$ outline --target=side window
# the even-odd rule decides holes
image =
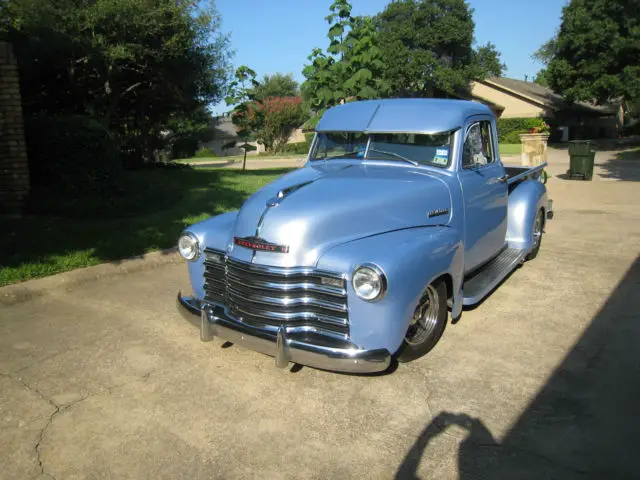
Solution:
[[[488,121],[482,121],[472,125],[468,130],[463,149],[463,168],[469,168],[486,165],[495,161],[493,153],[492,142],[491,123]]]

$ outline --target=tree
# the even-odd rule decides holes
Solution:
[[[254,114],[261,116],[261,124],[256,133],[259,142],[265,145],[266,150],[275,152],[279,152],[283,146],[287,143],[293,129],[299,126],[303,120],[302,97],[270,97],[260,104]]]
[[[490,75],[500,75],[504,67],[500,62],[498,53],[491,43],[473,51],[474,27],[472,11],[464,0],[398,0],[389,4],[376,18],[384,67],[384,77],[390,86],[393,95],[426,97],[441,96],[456,96],[468,90],[469,82]]]
[[[59,0],[55,2],[23,0],[12,0],[8,15],[0,26],[13,44],[19,59],[24,110],[27,116],[59,114],[80,114],[90,116],[121,137],[124,151],[129,152],[133,163],[153,161],[169,123],[181,115],[190,116],[192,112],[221,99],[226,86],[229,51],[228,38],[219,34],[219,20],[213,4],[197,1],[149,0]]]
[[[237,128],[237,133],[238,141],[233,141],[225,144],[224,148],[230,148],[237,146],[244,150],[243,171],[246,169],[246,162],[247,152],[252,149],[248,142],[253,140],[255,131],[260,127],[261,119],[257,114],[255,107],[256,103],[255,91],[259,84],[256,78],[256,72],[244,65],[235,70],[235,78],[229,87],[229,94],[225,100],[228,105],[235,105],[232,114],[232,122]]]
[[[304,66],[303,73],[306,79],[301,88],[303,99],[312,109],[319,111],[349,99],[366,99],[379,97],[387,93],[388,87],[382,76],[384,65],[381,56],[375,25],[370,17],[355,17],[351,15],[351,6],[347,0],[336,0],[330,7],[331,13],[325,18],[329,24],[328,36],[330,42],[326,51],[315,47],[308,58],[310,64]]]
[[[486,43],[488,44],[477,47],[474,52],[474,63],[477,69],[476,75],[481,78],[492,76],[494,77],[498,77],[502,76],[503,72],[506,67],[506,65],[500,61],[500,54],[495,45],[490,42]]]
[[[537,84],[545,87],[549,87],[549,84],[548,73],[547,69],[544,68],[537,72],[535,79],[532,81]]]
[[[252,93],[255,98],[259,100],[265,100],[271,97],[290,97],[297,96],[299,93],[298,83],[294,79],[292,74],[276,73],[272,75],[264,75],[263,79],[258,84],[254,89]]]
[[[532,56],[533,59],[544,65],[548,65],[549,63],[555,55],[557,48],[557,37],[553,37],[553,38],[543,44]]]
[[[568,101],[588,101],[601,104],[620,98],[630,101],[640,98],[640,2],[636,0],[572,0],[563,10],[561,26],[556,38],[544,45],[539,52],[548,52],[548,55],[539,55],[543,60],[548,58],[547,75],[551,88],[564,95]]]
[[[259,98],[258,93],[261,85],[256,79],[256,73],[247,66],[240,66],[236,72],[236,79],[232,82],[229,95],[226,100],[228,105],[235,105],[232,114],[232,121],[238,129],[237,134],[240,142],[246,145],[249,141],[254,139],[265,146],[266,151],[279,151],[287,141],[293,128],[298,126],[304,121],[302,105],[302,100],[299,96]],[[245,162],[246,160],[246,147],[245,149]]]

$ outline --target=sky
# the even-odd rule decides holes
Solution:
[[[216,0],[216,5],[221,17],[223,33],[230,33],[231,46],[235,53],[233,60],[234,67],[246,65],[255,70],[261,79],[264,74],[291,73],[300,84],[304,80],[301,70],[313,48],[318,47],[325,49],[328,45],[326,17],[329,13],[329,6],[333,0]],[[530,81],[543,66],[531,59],[531,55],[545,42],[553,36],[559,28],[562,8],[567,0],[540,0],[533,2],[522,0],[468,0],[474,10],[475,38],[478,44],[493,42],[501,53],[501,60],[507,67],[504,76],[524,80],[526,74]],[[351,0],[353,15],[373,15],[383,10],[390,0]],[[221,113],[229,109],[222,103],[214,107],[214,113]]]

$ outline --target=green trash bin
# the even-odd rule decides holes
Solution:
[[[596,147],[597,146],[595,142],[591,140],[575,140],[569,142],[570,167],[567,173],[570,178],[578,177],[584,180],[591,180],[593,175]]]

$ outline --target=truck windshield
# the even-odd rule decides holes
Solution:
[[[317,140],[311,153],[311,160],[350,159],[402,161],[415,164],[419,163],[442,167],[447,167],[450,161],[451,133],[428,134],[396,133],[368,134],[357,132],[322,132],[317,134]]]

